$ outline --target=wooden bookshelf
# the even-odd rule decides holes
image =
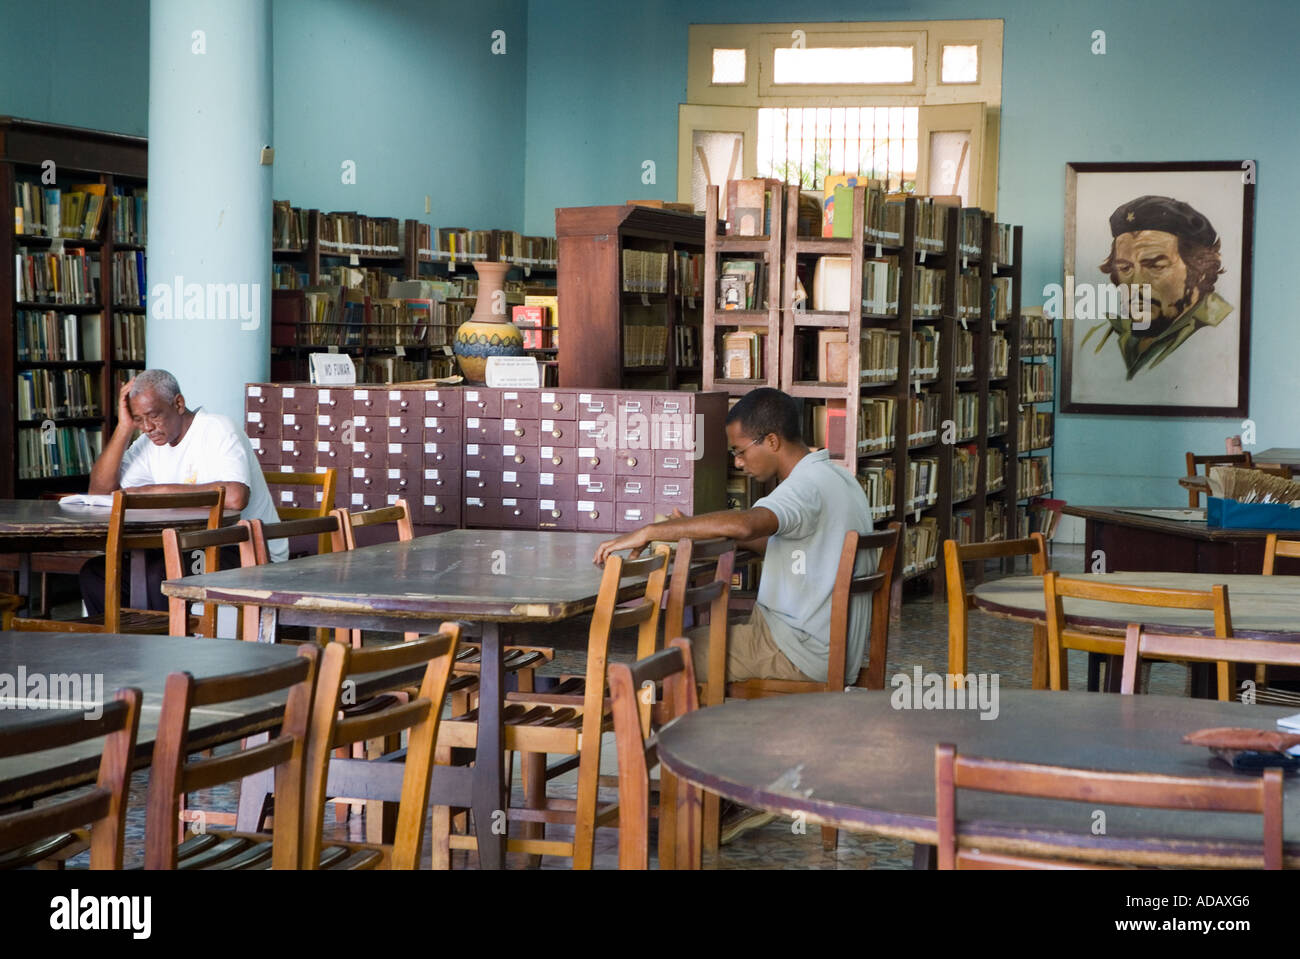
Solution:
[[[657,389],[699,389],[704,380],[698,364],[680,363],[676,342],[678,326],[690,326],[702,332],[708,296],[694,297],[683,291],[677,277],[677,254],[704,254],[706,218],[681,212],[637,206],[604,206],[557,209],[556,226],[559,266],[557,285],[563,340],[559,356],[559,386],[564,387]],[[625,290],[624,250],[666,255],[668,269],[661,293]],[[663,330],[664,341],[662,362],[625,363],[625,353],[638,347],[628,327]],[[701,332],[696,335],[697,352],[704,358],[708,337]]]
[[[115,426],[117,385],[145,366],[144,339],[145,308],[138,294],[144,278],[130,291],[117,282],[115,264],[142,268],[146,223],[139,223],[140,233],[120,234],[115,230],[112,198],[117,191],[145,190],[147,181],[147,141],[143,138],[0,116],[0,189],[11,215],[18,204],[15,185],[26,182],[41,188],[58,188],[65,197],[73,185],[94,184],[104,192],[96,237],[32,235],[25,219],[22,234],[16,233],[16,217],[2,232],[0,243],[0,406],[0,498],[35,496],[44,492],[84,490],[90,469],[83,456],[61,468],[59,474],[20,478],[20,448],[48,422],[53,424],[54,447],[65,461],[73,448],[60,445],[84,429],[89,440],[98,432],[99,444]],[[84,250],[88,270],[97,270],[98,291],[90,287],[87,302],[55,302],[49,298],[17,299],[15,255],[21,249],[32,255],[49,254],[61,247],[65,253]],[[57,376],[62,383],[83,372],[90,380],[89,394],[78,388],[78,397],[93,403],[93,409],[19,418],[19,376],[26,372],[34,377]],[[80,359],[71,359],[64,329],[78,340],[75,350]],[[56,316],[53,322],[42,319],[33,330],[30,314]],[[92,440],[83,449],[93,458],[98,450]],[[127,328],[135,351],[125,354]],[[47,169],[54,173],[54,183],[41,182]],[[20,358],[20,322],[24,327],[23,350]],[[99,358],[84,359],[93,351]]]

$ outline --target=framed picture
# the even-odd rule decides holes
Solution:
[[[1062,370],[1062,412],[1154,416],[1246,417],[1248,404],[1250,318],[1255,165],[1249,161],[1152,163],[1073,163],[1067,164],[1064,283],[1046,299],[1049,310],[1063,319]]]

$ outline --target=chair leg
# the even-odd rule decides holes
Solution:
[[[598,731],[595,735],[584,736],[580,756],[577,796],[575,813],[573,869],[588,870],[592,868],[594,853],[595,816],[598,803],[599,766],[601,751],[600,735]]]
[[[546,753],[520,753],[525,807],[531,809],[546,809]],[[545,822],[521,822],[519,826],[520,838],[541,840],[545,838]],[[527,868],[538,868],[541,864],[541,855],[527,855],[526,860]]]
[[[821,829],[823,850],[832,852],[837,849],[838,841],[838,830],[832,827],[822,826]]]
[[[434,805],[431,809],[431,819],[430,830],[432,850],[431,869],[436,870],[451,870],[450,854],[450,837],[451,825],[450,806]],[[436,747],[434,756],[435,766],[449,766],[451,762],[451,747]]]
[[[717,794],[705,792],[703,796],[702,831],[702,843],[704,851],[715,852],[719,849],[720,823],[720,799]]]

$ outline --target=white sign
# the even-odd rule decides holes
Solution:
[[[324,354],[312,353],[310,357],[310,368],[311,382],[323,385],[354,385],[356,381],[355,369],[350,355],[329,353]]]
[[[492,388],[538,388],[540,384],[540,369],[536,359],[532,357],[508,357],[494,356],[487,359],[485,378],[488,386]]]

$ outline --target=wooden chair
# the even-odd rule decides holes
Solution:
[[[1141,624],[1129,624],[1126,634],[1120,693],[1131,694],[1136,692],[1138,667],[1143,658],[1173,661],[1218,663],[1221,669],[1226,670],[1226,663],[1257,664],[1295,667],[1300,666],[1300,646],[1292,643],[1156,633],[1146,631]],[[1231,698],[1229,688],[1221,680],[1218,699],[1226,702]]]
[[[331,643],[324,649],[308,741],[306,786],[303,816],[303,868],[312,870],[321,859],[326,798],[341,790],[345,794],[362,792],[374,799],[400,802],[393,845],[339,843],[353,854],[353,868],[415,869],[419,866],[428,809],[430,779],[440,720],[460,632],[458,623],[442,623],[439,634],[392,646],[355,649],[343,643]],[[427,665],[416,698],[392,699],[362,715],[343,716],[340,703],[348,676],[413,667],[420,664]],[[370,740],[398,736],[404,730],[410,730],[400,782],[374,768],[391,760],[391,755],[374,761],[330,758],[335,750]],[[365,790],[355,788],[365,782]]]
[[[690,609],[696,623],[707,616],[709,634],[707,679],[703,685],[702,704],[706,706],[722,705],[726,694],[727,632],[731,581],[735,563],[736,546],[733,540],[719,539],[695,541],[683,539],[676,544],[664,618],[663,636],[667,639],[685,636],[685,611]],[[718,850],[720,831],[720,800],[716,794],[705,792],[703,796],[702,837],[705,851]],[[705,560],[714,560],[713,569],[692,575],[691,567]]]
[[[589,633],[585,677],[567,680],[549,693],[509,692],[504,713],[506,751],[524,753],[525,807],[506,810],[508,818],[530,824],[558,823],[574,825],[573,840],[548,840],[527,828],[525,837],[508,839],[507,849],[532,855],[572,856],[574,869],[591,869],[595,830],[618,819],[617,803],[599,807],[597,794],[602,733],[612,727],[605,696],[609,639],[614,630],[638,626],[637,659],[644,659],[655,651],[660,610],[666,577],[669,546],[660,544],[651,556],[631,561],[614,554],[606,562]],[[461,717],[445,720],[439,744],[439,762],[447,762],[452,749],[477,747],[477,709]],[[448,865],[450,848],[476,849],[474,836],[451,834],[448,807],[434,808],[434,864],[439,868]],[[577,799],[569,800],[545,795],[545,781],[575,768],[578,772]],[[547,768],[545,754],[559,754],[567,758]],[[619,606],[619,597],[635,589],[639,595],[634,600]],[[501,757],[478,756],[476,762],[501,762]],[[478,829],[490,828],[488,823],[476,823]]]
[[[1008,541],[962,544],[950,539],[944,542],[945,573],[948,603],[948,673],[952,676],[964,676],[967,671],[968,629],[968,612],[973,606],[973,592],[968,592],[963,563],[978,562],[981,570],[985,560],[1028,555],[1032,574],[1042,576],[1047,570],[1046,541],[1041,533],[1032,533],[1028,538]],[[1046,689],[1048,684],[1046,628],[1034,625],[1032,637],[1032,684],[1034,689]]]
[[[123,608],[121,603],[122,567],[122,553],[138,544],[139,538],[125,533],[124,513],[128,510],[158,510],[207,508],[209,512],[207,530],[220,528],[224,501],[224,488],[213,490],[182,493],[133,493],[121,490],[114,492],[106,548],[106,570],[103,614],[71,620],[14,619],[12,628],[29,631],[166,634],[170,631],[170,614],[166,612]]]
[[[185,561],[191,553],[201,549],[204,553],[203,572],[216,572],[220,570],[220,548],[238,545],[242,567],[257,565],[249,520],[241,520],[236,525],[210,530],[180,531],[174,528],[163,530],[163,546],[167,579],[177,579],[192,574]],[[169,597],[169,635],[184,636],[189,634],[190,621],[188,601],[178,597]],[[207,601],[203,606],[204,612],[199,619],[196,635],[211,638],[216,638],[217,603]],[[256,623],[257,611],[250,607],[248,614]]]
[[[1101,861],[1134,863],[1122,845],[1082,831],[1053,846],[1055,854],[988,853],[965,843],[957,822],[956,789],[969,789],[1011,795],[1150,808],[1263,814],[1262,865],[1267,869],[1282,868],[1283,786],[1281,769],[1268,769],[1262,777],[1187,777],[1140,773],[1100,771],[957,755],[955,745],[943,742],[935,747],[935,800],[938,837],[938,868],[1015,869],[1114,868],[1078,858],[1079,850],[1093,851]]]
[[[649,771],[658,763],[657,742],[650,729],[651,710],[645,692],[654,692],[657,683],[663,682],[663,721],[674,720],[698,707],[690,641],[680,637],[670,641],[669,647],[632,665],[612,664],[608,667],[614,729],[618,753],[619,826],[619,869],[648,869],[651,793]],[[659,868],[700,869],[700,811],[697,789],[674,778],[661,768],[659,823]]]
[[[1145,607],[1205,610],[1213,613],[1215,637],[1232,638],[1232,627],[1227,585],[1214,585],[1208,591],[1136,586],[1061,577],[1058,572],[1049,570],[1043,576],[1047,630],[1050,689],[1055,690],[1068,689],[1068,665],[1064,650],[1075,649],[1112,656],[1123,656],[1125,642],[1121,637],[1073,629],[1066,627],[1063,600],[1067,597]],[[1220,661],[1216,675],[1222,699],[1224,690],[1231,690],[1228,664]]]
[[[1300,559],[1300,540],[1279,540],[1277,533],[1268,534],[1266,539],[1262,571],[1263,575],[1274,575],[1275,561],[1277,557]]]
[[[0,871],[56,861],[61,867],[62,861],[90,846],[90,869],[121,869],[131,770],[137,737],[142,698],[139,688],[119,688],[112,702],[104,703],[100,717],[91,720],[86,714],[55,713],[35,723],[0,728],[0,760],[45,751],[105,736],[95,788],[68,798],[61,797],[33,808],[0,814]],[[82,828],[89,824],[89,834]]]
[[[187,672],[175,672],[167,677],[151,767],[147,799],[145,869],[203,869],[300,868],[302,804],[308,729],[319,649],[311,644],[299,647],[297,660],[238,673],[197,679]],[[275,771],[274,835],[227,833],[209,829],[177,846],[176,831],[183,794],[244,778],[269,768]],[[192,710],[288,690],[282,721],[275,737],[252,745],[250,739],[236,752],[189,761],[188,741]],[[322,852],[322,863],[347,868],[351,857],[340,847]]]
[[[263,471],[263,475],[268,487],[282,486],[319,488],[319,505],[312,507],[275,504],[278,517],[283,521],[307,519],[329,516],[335,507],[336,468],[328,467],[319,472],[304,473]],[[318,553],[328,553],[332,547],[332,537],[321,533],[318,542]]]
[[[1216,465],[1238,466],[1247,469],[1254,469],[1251,453],[1247,451],[1239,454],[1229,454],[1225,453],[1202,455],[1197,455],[1189,451],[1186,455],[1186,477],[1196,477],[1201,466],[1205,467],[1203,475],[1208,475],[1210,468]],[[1198,488],[1188,488],[1189,508],[1197,508],[1201,506],[1201,495],[1203,491]]]

